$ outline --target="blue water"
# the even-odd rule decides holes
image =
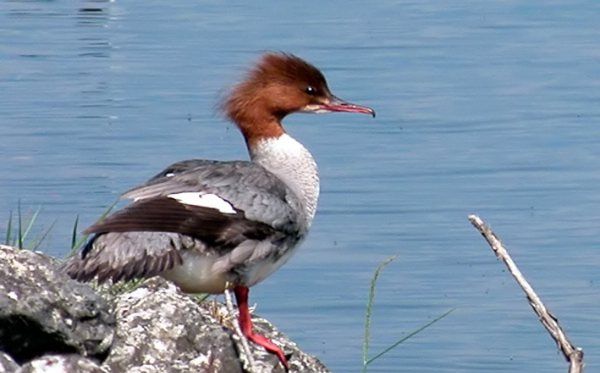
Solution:
[[[600,369],[600,192],[600,3],[596,1],[410,2],[307,1],[303,2],[195,2],[176,0],[163,2],[2,1],[0,7],[0,238],[4,237],[10,209],[16,211],[19,199],[25,217],[43,207],[31,237],[37,237],[56,222],[40,249],[57,256],[67,255],[74,219],[79,215],[81,227],[92,223],[124,190],[145,180],[171,162],[189,158],[246,159],[242,137],[215,110],[222,94],[264,50],[283,50],[297,54],[321,67],[336,95],[377,109],[377,119],[354,115],[294,116],[286,119],[287,130],[311,149],[319,162],[322,178],[322,197],[312,233],[297,256],[280,271],[252,291],[260,312],[337,373],[360,370],[364,311],[371,275],[382,259],[399,255],[381,274],[373,317],[373,354],[451,308],[457,309],[449,316],[372,364],[371,372],[566,372],[566,365],[515,284],[465,217],[478,212],[501,236],[530,281],[560,320],[573,342],[585,350],[588,372]]]

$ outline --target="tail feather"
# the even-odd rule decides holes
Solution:
[[[152,277],[182,264],[181,250],[187,248],[184,241],[180,235],[174,233],[156,232],[111,232],[96,235],[90,239],[80,254],[70,257],[63,267],[63,271],[74,279],[87,282],[96,279],[99,283],[125,281],[141,278]],[[202,245],[199,241],[190,239],[194,245]]]

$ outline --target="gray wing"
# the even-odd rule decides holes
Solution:
[[[85,232],[94,234],[79,255],[71,257],[64,268],[71,277],[86,281],[95,277],[101,282],[110,279],[114,281],[153,276],[182,263],[181,250],[191,249],[205,255],[225,255],[246,240],[270,240],[274,242],[287,237],[300,237],[303,232],[297,221],[296,213],[299,209],[299,200],[279,179],[258,165],[244,161],[223,162],[199,160],[191,160],[173,164],[141,186],[124,193],[124,198],[132,198],[134,202],[88,228]],[[234,211],[224,212],[216,208],[184,203],[168,196],[180,193],[213,194],[226,201],[233,207]]]
[[[301,205],[297,197],[281,180],[261,166],[251,162],[241,161],[224,162],[204,160],[188,160],[171,165],[141,186],[134,188],[123,194],[122,198],[137,200],[166,196],[172,194],[190,192],[198,192],[214,194],[227,201],[237,210],[243,211],[247,219],[267,224],[277,229],[288,231],[293,231],[299,228],[295,223],[299,221],[297,211],[301,211]]]

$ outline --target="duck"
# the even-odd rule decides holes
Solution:
[[[319,113],[342,112],[375,115],[373,108],[347,102],[333,95],[322,72],[310,63],[290,53],[269,52],[262,55],[241,81],[231,89],[221,106],[226,117],[233,122],[243,135],[250,159],[230,161],[196,159],[181,161],[170,165],[144,183],[125,192],[121,198],[131,200],[128,205],[93,224],[83,232],[91,236],[80,251],[66,262],[64,270],[72,278],[81,281],[115,282],[160,276],[175,283],[183,292],[217,294],[232,290],[236,300],[240,330],[246,338],[276,355],[285,369],[289,369],[288,359],[280,347],[267,338],[254,331],[248,303],[249,289],[264,280],[289,260],[307,235],[316,213],[320,187],[317,163],[307,148],[285,131],[281,120],[293,113]]]

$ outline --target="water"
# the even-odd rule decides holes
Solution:
[[[323,69],[336,95],[377,109],[378,118],[344,115],[313,116],[297,115],[286,119],[287,129],[311,149],[320,163],[323,193],[312,233],[297,256],[278,273],[253,290],[252,300],[259,305],[258,311],[338,373],[360,369],[364,309],[372,270],[386,257],[399,255],[381,274],[374,311],[372,352],[376,352],[450,308],[457,309],[448,317],[370,366],[372,372],[463,372],[566,371],[566,365],[519,290],[465,216],[478,212],[501,235],[517,262],[577,345],[585,348],[588,371],[597,371],[600,364],[600,292],[599,288],[600,164],[600,48],[599,3],[594,1],[418,2],[296,2],[292,3],[194,2],[176,0],[167,2],[142,2],[4,1],[0,5],[0,237],[4,237],[9,210],[16,210],[19,199],[26,216],[43,206],[35,234],[56,223],[41,249],[56,256],[67,255],[74,220],[78,214],[82,226],[91,224],[119,194],[174,161],[189,158],[245,159],[243,139],[215,110],[224,89],[237,80],[246,66],[265,50],[283,50],[300,55]]]

